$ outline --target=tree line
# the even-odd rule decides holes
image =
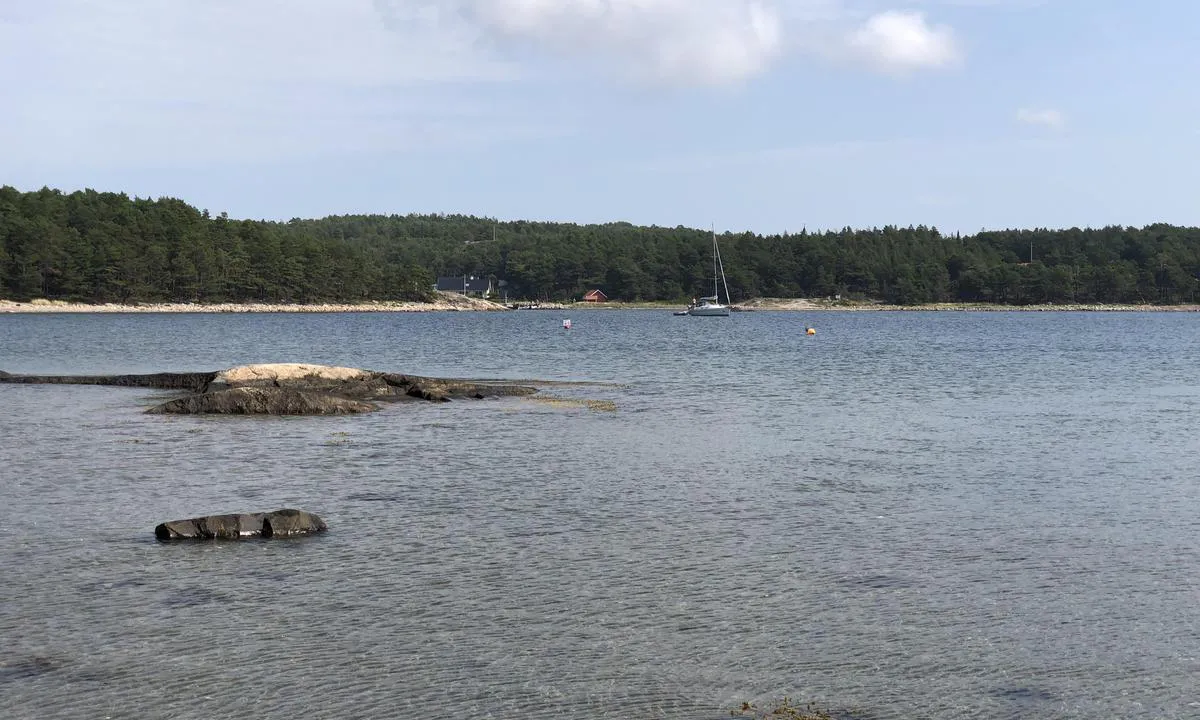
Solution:
[[[491,276],[509,300],[572,300],[597,287],[611,298],[629,301],[677,301],[711,293],[713,278],[711,234],[706,230],[635,225],[619,222],[597,225],[497,220],[463,215],[350,215],[282,222],[215,217],[175,198],[146,199],[90,190],[67,193],[51,189],[28,192],[0,186],[0,296],[16,300],[39,298],[92,302],[346,302],[429,298],[437,275]],[[772,235],[727,232],[719,237],[725,272],[734,303],[756,297],[838,297],[904,304],[963,301],[1021,305],[1039,303],[1194,303],[1200,294],[1200,228],[1157,224],[1140,228],[1124,227],[1012,230],[946,235],[931,227],[895,227]]]

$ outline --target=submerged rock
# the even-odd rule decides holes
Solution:
[[[38,655],[22,657],[7,657],[0,660],[0,681],[9,680],[22,680],[36,677],[46,673],[61,669],[65,663],[61,660],[56,658]]]
[[[0,370],[0,383],[29,384],[70,384],[152,388],[203,392],[219,373],[211,372],[98,375],[31,375],[11,374]]]
[[[482,399],[487,397],[531,395],[539,391],[535,387],[501,382],[435,378],[397,374],[381,374],[382,379],[390,385],[403,390],[406,396],[441,402],[456,398],[465,398]]]
[[[270,512],[215,515],[164,522],[155,527],[155,538],[161,542],[184,540],[227,540],[259,537],[266,538],[278,538],[312,534],[327,531],[327,524],[317,515],[302,510],[286,508]]]

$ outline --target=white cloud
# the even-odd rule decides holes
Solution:
[[[15,168],[193,166],[202,163],[255,162],[474,144],[570,133],[576,111],[572,102],[544,92],[546,76],[579,76],[583,68],[647,83],[700,86],[732,85],[765,73],[787,52],[817,51],[829,42],[842,42],[861,0],[203,0],[0,0],[0,172]],[[918,14],[883,13],[852,35],[858,53],[875,58],[878,69],[932,67],[944,60],[952,43],[948,28],[930,28]]]
[[[454,30],[461,37],[473,36],[477,46],[515,54],[532,50],[613,66],[620,74],[643,80],[702,85],[714,85],[740,81],[763,72],[780,51],[783,28],[776,8],[761,0],[376,0],[382,12],[396,23],[398,19]]]
[[[902,74],[916,70],[942,68],[958,62],[961,57],[959,46],[952,29],[945,25],[930,25],[922,12],[887,11],[872,16],[846,38],[846,45],[853,56],[878,70],[889,73]]]
[[[471,144],[474,133],[493,138],[509,129],[521,135],[521,120],[452,89],[459,83],[510,79],[515,71],[509,63],[482,60],[468,47],[446,42],[444,37],[413,34],[400,35],[387,28],[369,0],[207,0],[203,3],[130,0],[101,4],[84,0],[19,0],[0,21],[0,146],[0,165],[193,165],[205,162],[250,162],[273,158],[428,147],[433,142]]]
[[[431,33],[457,38],[486,55],[511,59],[549,54],[567,62],[582,62],[642,81],[694,85],[734,84],[766,72],[786,50],[818,53],[857,60],[872,70],[898,74],[948,66],[962,58],[959,45],[950,26],[929,24],[923,12],[887,11],[870,15],[857,29],[849,26],[864,10],[864,0],[374,0],[393,28],[422,28]]]
[[[1016,120],[1024,124],[1041,126],[1053,129],[1060,129],[1064,127],[1066,123],[1066,118],[1062,112],[1058,110],[1049,108],[1041,109],[1021,108],[1016,113]]]

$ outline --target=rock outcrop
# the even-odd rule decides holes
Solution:
[[[355,381],[362,381],[372,375],[371,371],[355,368],[298,363],[270,363],[268,364],[254,364],[234,367],[216,373],[211,383],[212,388],[260,385],[278,385],[282,383],[301,383],[310,384],[322,382],[327,383]]]
[[[534,387],[500,382],[435,378],[342,367],[292,363],[239,366],[222,371],[201,373],[162,373],[141,375],[55,376],[0,374],[0,383],[86,384],[152,388],[189,391],[189,395],[168,401],[148,410],[152,414],[307,415],[337,415],[369,412],[380,409],[379,402],[413,400],[443,402],[463,398],[479,399],[496,396],[529,395],[538,391]]]
[[[10,374],[0,370],[0,383],[31,384],[69,384],[153,388],[202,392],[218,374],[217,372],[172,373],[104,375],[30,375]]]
[[[216,414],[239,415],[340,415],[370,412],[380,409],[377,404],[338,396],[330,393],[298,390],[290,388],[235,387],[216,391],[195,394],[169,401],[147,410],[148,414]]]
[[[253,538],[279,538],[313,534],[327,531],[327,525],[320,517],[306,511],[287,508],[269,512],[216,515],[164,522],[155,527],[155,538],[161,542],[185,540],[231,540]]]

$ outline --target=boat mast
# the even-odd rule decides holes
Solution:
[[[718,251],[715,233],[715,224],[711,227],[713,246],[714,280],[714,302],[719,304],[718,279],[718,266],[719,260]]]
[[[712,232],[714,259],[714,295],[718,304],[720,303],[718,287],[718,272],[719,274],[720,282],[725,286],[726,302],[730,304],[731,300],[723,269],[723,263],[720,257],[718,246],[715,234],[715,224],[713,225]]]
[[[718,264],[720,268],[721,281],[724,287],[726,295],[726,303],[731,304],[731,299],[723,269],[723,262],[717,250],[717,256]],[[714,248],[716,248],[716,244],[714,242]]]

